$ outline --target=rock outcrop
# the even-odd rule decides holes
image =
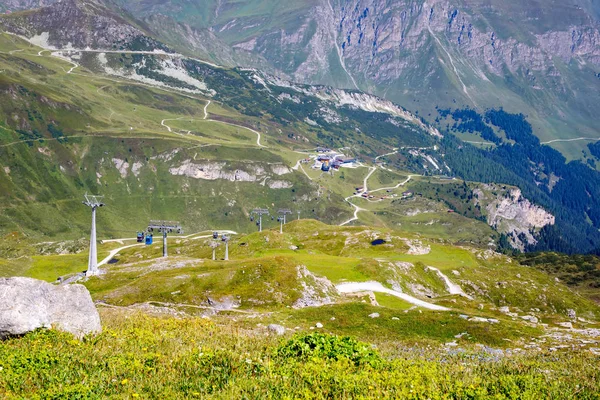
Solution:
[[[166,51],[166,47],[137,28],[134,23],[99,1],[89,0],[63,0],[50,5],[53,1],[40,1],[35,4],[30,0],[26,0],[32,6],[49,5],[34,12],[24,13],[0,18],[0,27],[30,39],[34,43],[46,47],[61,49],[77,48],[82,49],[113,49],[117,48],[124,49],[152,51],[156,49]]]
[[[101,332],[101,325],[99,315],[88,291],[83,285],[66,285],[56,286],[46,282],[29,278],[0,278],[0,338],[22,335],[40,328],[54,328],[71,333],[77,337],[81,337],[88,334]]]
[[[528,200],[523,197],[520,189],[512,189],[506,196],[492,202],[486,207],[488,224],[501,232],[510,233],[513,247],[523,250],[526,244],[533,244],[537,243],[536,239],[532,233],[535,229],[540,229],[548,225],[554,225],[555,221],[555,217],[539,206],[533,204]]]

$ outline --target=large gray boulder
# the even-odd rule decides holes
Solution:
[[[99,315],[88,291],[84,286],[79,284],[58,286],[42,281],[29,278],[15,277],[17,278],[0,278],[0,339],[21,335],[39,328],[50,328],[54,327],[80,337],[90,333],[101,333],[101,324]]]

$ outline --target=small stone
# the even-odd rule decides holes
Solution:
[[[379,318],[380,316],[380,314],[378,313],[373,313],[368,316],[373,319],[375,318]]]
[[[268,331],[269,331],[274,333],[278,335],[282,335],[284,334],[286,329],[283,326],[275,324],[271,324],[267,326]]]
[[[397,320],[395,321],[401,320],[397,317],[392,317],[392,320]]]
[[[319,322],[315,324],[316,328],[323,328],[323,324]]]
[[[331,321],[335,321],[337,319],[335,317],[331,317],[330,319]]]
[[[469,316],[467,315],[461,314],[463,315],[459,315],[459,318],[466,320],[470,319],[469,318]]]
[[[507,314],[510,313],[510,308],[508,306],[504,306],[499,308],[499,312]]]
[[[534,316],[526,315],[521,317],[522,319],[530,322],[536,324],[539,322],[538,318]]]
[[[496,324],[500,322],[499,321],[498,319],[494,319],[490,318],[489,317],[488,322],[492,324]]]
[[[557,323],[558,326],[568,329],[572,329],[573,327],[572,323],[570,322],[560,322],[562,323]]]
[[[289,247],[289,249],[294,251],[298,250],[298,246],[292,245]]]
[[[470,322],[488,322],[488,319],[486,318],[478,317],[474,317],[467,320]]]
[[[571,319],[573,320],[576,319],[576,311],[572,309],[568,309],[567,312],[567,316]]]
[[[479,304],[478,306],[478,310],[483,310],[484,308],[484,304]]]

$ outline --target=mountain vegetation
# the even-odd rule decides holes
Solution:
[[[132,0],[6,0],[0,9],[0,78],[0,281],[10,285],[10,276],[66,290],[77,289],[99,310],[103,333],[77,338],[43,321],[39,329],[0,341],[0,397],[5,398],[513,398],[598,398],[600,267],[600,151],[596,125],[599,97],[598,6],[594,0],[532,3],[436,0],[426,3],[380,0],[305,0],[288,3],[269,0]],[[85,193],[104,196],[97,212],[98,275],[89,262],[90,209],[81,204]],[[159,240],[160,232],[146,230],[150,220],[173,221],[182,226]]]

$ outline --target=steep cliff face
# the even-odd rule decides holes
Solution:
[[[521,190],[517,189],[510,189],[495,198],[481,190],[474,191],[476,202],[480,204],[486,205],[487,219],[488,224],[500,232],[508,234],[509,240],[512,246],[517,249],[524,251],[526,245],[534,245],[538,242],[535,235],[541,228],[555,224],[555,217],[551,214],[539,206],[532,203],[527,199],[522,196]],[[497,191],[498,187],[492,187],[493,191]]]

